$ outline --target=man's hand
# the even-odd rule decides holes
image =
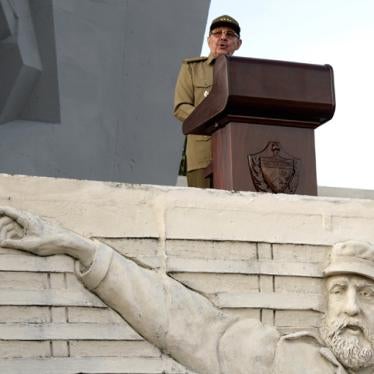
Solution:
[[[0,246],[30,252],[42,256],[46,256],[58,254],[67,254],[81,261],[84,266],[88,266],[92,261],[96,250],[95,245],[92,241],[82,237],[71,231],[50,223],[37,216],[27,212],[8,207],[0,207]]]

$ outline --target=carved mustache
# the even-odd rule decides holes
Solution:
[[[346,327],[354,330],[361,330],[361,331],[365,336],[369,336],[368,334],[368,330],[364,324],[361,321],[354,319],[345,318],[345,319],[338,320],[333,323],[331,327],[331,335],[340,335]]]

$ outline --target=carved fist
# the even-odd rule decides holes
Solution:
[[[66,254],[79,260],[83,266],[87,266],[91,264],[96,251],[96,246],[94,242],[60,226],[49,223],[38,216],[27,212],[8,207],[0,207],[0,246],[25,251],[39,255],[44,256],[59,254]]]
[[[1,217],[0,215],[0,243],[8,239],[18,239],[23,237],[24,233],[24,231],[20,225],[11,218],[7,216],[2,215]]]
[[[0,245],[4,247],[22,250],[44,256],[61,253],[65,253],[64,249],[68,231],[64,229],[49,223],[37,216],[27,212],[8,207],[0,208]]]

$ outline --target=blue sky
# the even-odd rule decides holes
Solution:
[[[343,1],[339,0],[234,0],[230,2],[221,0],[211,0],[207,26],[214,17],[224,14],[229,14],[238,20],[242,29],[243,46],[235,55],[321,64],[329,63],[334,69],[336,100],[336,111],[333,119],[316,130],[316,148],[318,184],[322,186],[330,186],[374,189],[374,148],[372,139],[374,134],[374,120],[372,112],[372,101],[374,82],[374,59],[373,55],[374,31],[374,0]],[[205,40],[201,54],[206,55],[208,51]]]

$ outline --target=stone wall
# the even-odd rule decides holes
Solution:
[[[110,181],[175,185],[184,141],[180,123],[172,116],[175,81],[183,58],[200,55],[210,0],[0,0],[0,172],[4,173]]]
[[[258,319],[267,324],[275,325],[283,332],[317,328],[324,307],[321,271],[328,256],[331,244],[343,240],[354,239],[374,241],[374,201],[364,200],[277,195],[192,189],[33,177],[0,175],[0,205],[8,205],[31,211],[84,235],[105,241],[119,252],[143,265],[164,272],[210,299],[216,306],[234,314]],[[187,371],[144,340],[115,313],[81,285],[75,276],[73,260],[65,256],[39,257],[0,247],[0,372],[6,373],[187,373]]]

